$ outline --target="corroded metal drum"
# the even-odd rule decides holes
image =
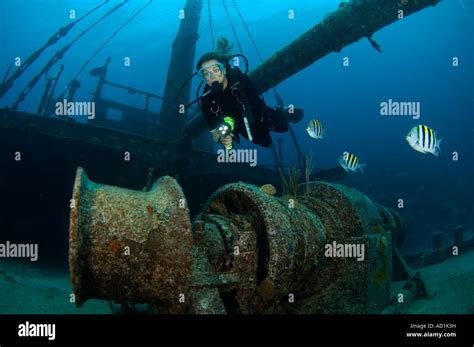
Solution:
[[[243,313],[272,312],[283,302],[292,302],[287,298],[296,297],[299,302],[305,301],[306,308],[296,309],[297,305],[291,305],[290,311],[365,313],[378,312],[387,304],[390,294],[392,257],[391,244],[392,233],[399,234],[401,226],[396,214],[374,203],[362,193],[344,186],[320,182],[299,185],[297,197],[283,199],[271,196],[252,185],[241,183],[230,184],[222,187],[213,194],[194,224],[205,236],[205,246],[216,271],[222,271],[222,259],[227,255],[237,267],[232,271],[247,268],[246,276],[241,276],[242,282],[233,286],[221,288],[221,296],[226,297],[230,295],[235,307],[231,310]],[[331,259],[325,256],[325,247],[334,242],[341,244],[355,244],[364,246],[364,262],[345,258]],[[246,246],[246,257],[230,252],[236,247],[242,247],[242,235],[254,235],[255,241],[253,250]]]
[[[70,240],[70,256],[71,278],[78,306],[89,298],[96,298],[135,303],[144,302],[151,304],[158,313],[379,313],[388,305],[392,275],[392,245],[403,240],[403,224],[395,212],[375,203],[358,191],[341,185],[322,182],[312,182],[298,186],[296,196],[275,197],[255,186],[239,182],[223,186],[211,196],[191,226],[190,216],[182,190],[174,179],[169,177],[160,178],[149,192],[141,192],[93,183],[87,177],[80,167],[77,172],[73,200],[75,205],[71,213]],[[327,248],[341,246],[348,250],[361,250],[360,254],[346,254],[341,257]]]
[[[80,306],[89,298],[107,299],[122,302],[130,301],[151,303],[159,301],[168,308],[166,312],[180,312],[183,306],[179,304],[179,295],[188,291],[192,269],[192,238],[189,212],[184,195],[176,180],[170,177],[163,177],[157,180],[149,192],[135,191],[91,182],[82,168],[78,168],[74,186],[70,224],[69,257],[72,287],[75,295],[76,305]]]
[[[293,290],[301,290],[305,285],[305,280],[318,266],[318,256],[325,238],[324,227],[319,219],[304,206],[292,209],[287,206],[285,201],[271,196],[252,185],[241,183],[235,183],[224,186],[215,192],[197,218],[198,222],[207,224],[207,239],[217,238],[212,233],[218,233],[229,252],[236,271],[244,267],[248,270],[242,278],[242,285],[236,284],[231,288],[227,288],[221,292],[234,292],[240,313],[252,313],[261,311],[271,302],[287,294]],[[212,255],[220,253],[217,249],[220,245],[217,241],[206,245]],[[250,235],[254,238],[253,247],[243,244],[242,240],[250,239],[244,235]],[[234,251],[237,247],[239,251],[237,255]],[[242,255],[242,247],[247,251]],[[209,226],[214,224],[215,228]]]

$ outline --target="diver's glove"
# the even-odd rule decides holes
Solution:
[[[221,142],[222,144],[222,140],[228,136],[233,137],[233,136],[230,124],[223,122],[217,129],[217,130],[219,134],[219,142]],[[227,150],[231,150],[232,148],[232,140],[229,144],[225,144],[223,143],[226,148]]]
[[[213,141],[216,143],[220,143],[224,145],[228,150],[232,149],[232,145],[231,145],[233,141],[233,134],[226,135],[222,136],[219,131],[218,128],[215,128],[215,129],[211,131]],[[228,139],[231,139],[231,143],[230,144],[226,143],[227,141],[228,143]]]
[[[234,136],[232,132],[234,129],[235,121],[231,117],[227,116],[225,117],[224,118],[224,122],[217,127],[216,129],[218,133],[219,137],[219,142],[221,142],[225,137],[230,136],[233,138]],[[232,148],[232,140],[228,145],[224,144],[227,150],[231,150]]]

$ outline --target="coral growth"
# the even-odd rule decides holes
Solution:
[[[260,190],[270,195],[275,195],[276,193],[276,188],[271,184],[265,184],[260,187]]]
[[[312,152],[311,151],[309,155],[308,153],[305,157],[305,173],[306,193],[306,197],[310,196],[309,195],[309,182],[310,176],[313,170],[313,166],[312,162],[313,158]]]
[[[292,170],[288,169],[289,182],[285,177],[281,169],[279,169],[279,172],[282,179],[283,193],[283,195],[289,194],[293,196],[296,196],[297,187],[299,174],[299,170],[295,166],[291,169]]]

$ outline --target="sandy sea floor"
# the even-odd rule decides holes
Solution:
[[[60,270],[47,267],[42,267],[35,263],[24,261],[18,262],[2,259],[0,263],[0,314],[111,314],[109,303],[104,300],[88,300],[81,309],[70,302],[71,289],[68,270]],[[426,299],[414,301],[409,308],[407,313],[436,314],[474,314],[474,250],[467,253],[452,257],[441,263],[419,269],[422,278],[425,282],[429,297]]]

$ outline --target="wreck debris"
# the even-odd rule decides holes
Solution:
[[[396,213],[372,202],[358,191],[339,185],[320,182],[299,185],[295,193],[299,201],[299,208],[291,208],[286,200],[269,195],[256,186],[239,182],[223,186],[212,195],[192,224],[182,191],[177,182],[172,177],[163,177],[157,180],[149,192],[140,192],[90,182],[82,169],[78,167],[73,197],[77,205],[71,212],[70,239],[70,256],[71,278],[77,306],[81,306],[89,297],[128,303],[149,303],[157,313],[273,313],[281,311],[300,313],[376,313],[382,311],[389,302],[392,276],[392,244],[403,239],[403,226]],[[333,244],[357,245],[366,250],[363,259],[329,258],[324,251],[327,245]],[[128,254],[123,251],[128,247]]]
[[[327,16],[323,21],[317,24],[288,45],[280,49],[250,73],[249,77],[262,93],[273,87],[332,52],[339,52],[345,47],[366,37],[371,38],[375,32],[390,24],[400,20],[400,10],[404,18],[427,7],[436,5],[440,0],[413,0],[401,2],[397,0],[353,0]],[[374,48],[379,50],[381,46],[375,45],[373,39],[371,43]]]
[[[73,195],[76,207],[71,210],[70,227],[70,247],[69,254],[71,277],[76,305],[81,306],[87,299],[92,297],[120,302],[150,303],[157,301],[165,302],[169,312],[181,312],[181,307],[176,299],[180,293],[187,293],[192,267],[191,250],[192,246],[191,223],[183,192],[174,179],[165,176],[157,180],[149,192],[141,192],[98,184],[90,181],[82,168],[78,168]]]

